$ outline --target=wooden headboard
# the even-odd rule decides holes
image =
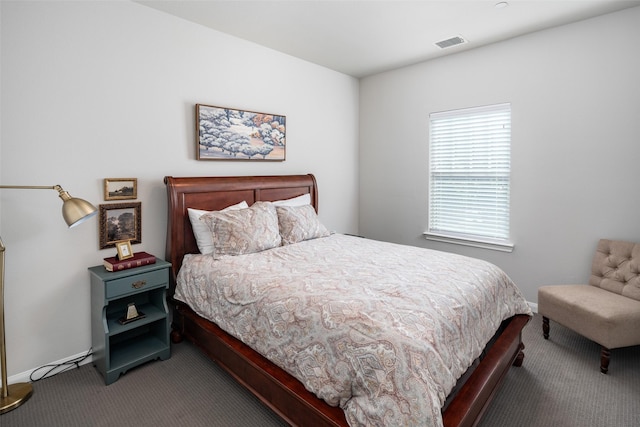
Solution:
[[[317,212],[318,206],[318,196],[316,180],[312,174],[304,175],[256,176],[222,177],[176,177],[166,176],[164,180],[167,189],[168,203],[168,212],[166,246],[166,260],[172,264],[172,279],[170,295],[175,287],[175,278],[181,266],[184,255],[199,252],[189,219],[187,208],[192,208],[204,210],[221,210],[228,206],[245,201],[250,205],[257,201],[271,201],[287,199],[309,193],[311,197],[312,204]]]

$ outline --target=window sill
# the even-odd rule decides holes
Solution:
[[[435,241],[455,244],[480,248],[504,252],[512,252],[514,247],[513,243],[505,241],[501,241],[481,240],[473,238],[457,236],[446,235],[427,232],[423,233],[425,239]]]

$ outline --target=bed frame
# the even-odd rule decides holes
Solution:
[[[176,275],[180,268],[185,254],[199,253],[187,213],[187,207],[208,210],[219,210],[244,200],[250,205],[257,201],[269,201],[285,199],[309,193],[316,212],[318,208],[318,192],[315,177],[310,175],[297,175],[238,177],[165,177],[168,199],[168,225],[166,243],[166,258],[172,265],[171,283],[169,297],[173,309],[172,340],[176,344],[184,338],[192,342],[270,408],[291,425],[338,426],[347,426],[344,412],[339,408],[330,406],[305,389],[299,381],[232,336],[226,333],[213,323],[200,317],[184,304],[172,298]],[[521,331],[530,319],[527,315],[517,315],[504,322],[503,327],[484,357],[451,399],[442,414],[445,427],[463,427],[477,424],[511,365],[520,366],[524,358]]]

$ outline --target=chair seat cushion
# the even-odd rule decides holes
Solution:
[[[542,315],[563,325],[609,349],[636,345],[640,345],[640,301],[630,298],[591,285],[557,285],[553,286],[543,286],[538,289],[538,312]]]

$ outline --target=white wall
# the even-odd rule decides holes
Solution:
[[[133,247],[164,257],[166,213],[164,175],[191,176],[315,173],[319,186],[321,220],[332,230],[357,233],[358,80],[130,2],[1,2],[1,109],[2,113],[0,179],[1,184],[46,185],[60,184],[73,195],[104,204],[102,178],[138,177],[138,199],[142,204],[142,243]],[[97,219],[68,231],[60,214],[61,203],[54,191],[0,190],[0,232],[7,248],[5,299],[9,377],[15,377],[41,365],[87,351],[90,345],[89,278],[87,268],[114,254],[115,250],[99,250]],[[287,115],[287,158],[285,162],[195,161],[194,109],[200,103]]]
[[[640,40],[640,7],[513,39],[504,42],[362,79],[360,90],[360,234],[368,237],[465,254],[489,260],[502,267],[521,288],[529,301],[537,302],[537,288],[542,284],[582,283],[588,280],[592,255],[599,238],[623,239],[640,242],[638,183],[640,179],[640,56],[635,46]],[[428,115],[433,112],[502,102],[512,103],[512,158],[511,233],[516,246],[512,254],[427,241],[421,236],[427,225],[428,155]]]

